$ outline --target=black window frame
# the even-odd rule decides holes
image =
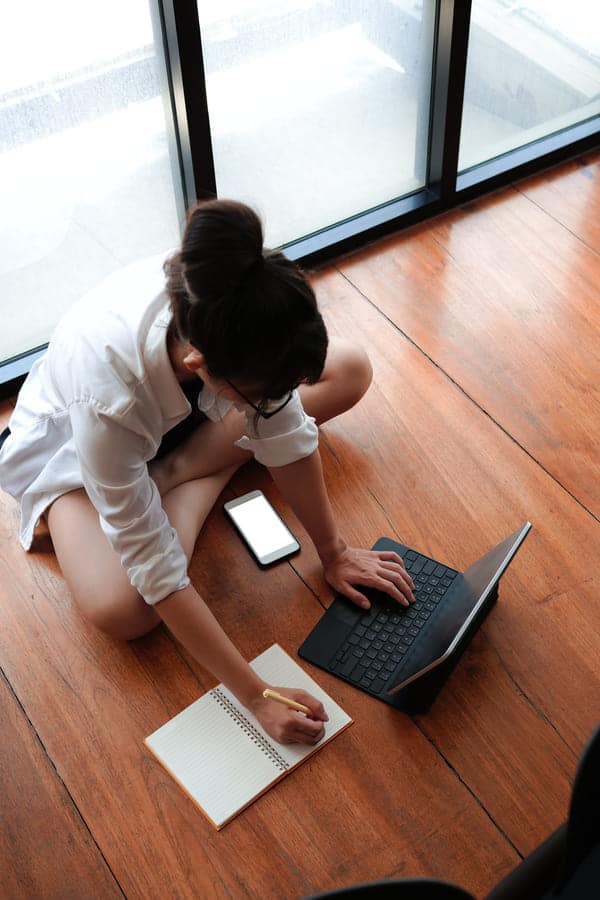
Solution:
[[[436,9],[426,187],[411,194],[369,210],[283,245],[286,254],[309,268],[323,264],[385,235],[397,232],[540,171],[600,146],[600,114],[459,173],[458,163],[471,14],[471,0],[437,0]],[[167,116],[167,127],[172,156],[176,159],[183,188],[184,203],[187,208],[197,199],[217,196],[217,191],[202,51],[202,40],[196,0],[157,0],[156,28],[160,29],[168,76],[168,87],[171,115]],[[7,361],[0,366],[0,392],[4,397],[16,389],[35,360],[46,349],[43,345]]]
[[[547,136],[462,172],[457,171],[472,5],[471,0],[438,0],[436,7],[430,118],[428,168],[425,188],[283,245],[286,255],[308,267],[319,265],[358,248],[382,236],[402,230],[536,172],[600,146],[600,115]],[[200,29],[196,0],[164,0],[166,29],[165,39],[173,56],[178,55],[178,96],[187,100],[179,108],[184,130],[189,129],[191,140],[185,150],[187,178],[185,195],[195,198],[217,196],[208,107],[202,62]]]

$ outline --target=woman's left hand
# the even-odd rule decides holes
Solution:
[[[393,599],[405,606],[414,601],[413,591],[414,584],[399,555],[391,551],[373,551],[347,547],[324,565],[324,576],[334,590],[344,595],[357,605],[365,609],[370,608],[370,603],[366,596],[355,588],[355,584],[374,588],[389,595]]]

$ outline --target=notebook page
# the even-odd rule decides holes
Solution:
[[[279,644],[274,644],[251,662],[251,666],[268,684],[282,687],[299,688],[305,690],[322,702],[329,719],[325,726],[325,737],[315,746],[298,744],[284,745],[278,743],[268,736],[256,718],[242,706],[226,688],[220,687],[223,692],[245,715],[254,726],[277,750],[291,768],[311,754],[352,721],[351,717],[341,709],[329,695],[305,672],[303,668],[282,649]]]
[[[279,645],[275,644],[249,664],[270,685],[303,688],[322,701],[329,716],[324,737],[318,745],[282,745],[268,735],[257,720],[222,684],[200,698],[148,737],[144,742],[175,779],[212,821],[219,828],[305,758],[314,753],[337,733],[351,723],[351,719]]]
[[[226,712],[213,693],[209,692],[193,703],[147,738],[145,742],[171,774],[218,828],[281,775],[281,766],[273,762],[255,742],[250,739],[237,722]]]

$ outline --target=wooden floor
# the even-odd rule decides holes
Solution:
[[[87,627],[70,602],[46,536],[40,535],[33,553],[24,554],[17,543],[17,509],[9,497],[0,497],[0,894],[1,898],[299,898],[313,892],[373,878],[431,875],[457,882],[480,897],[565,818],[577,758],[600,715],[600,154],[591,154],[377,244],[316,274],[314,283],[331,332],[361,341],[371,353],[375,382],[360,407],[322,429],[322,454],[333,505],[346,538],[365,546],[388,534],[461,569],[528,518],[534,529],[502,582],[499,601],[429,714],[410,719],[314,668],[305,666],[356,720],[350,729],[217,834],[143,747],[143,738],[215,683],[200,665],[188,658],[163,629],[132,645],[118,645]],[[192,567],[193,580],[248,659],[278,640],[292,655],[331,599],[305,534],[261,470],[253,464],[236,477],[233,491],[262,486],[303,540],[303,552],[291,563],[258,573],[217,506],[200,538]],[[9,416],[11,403],[0,406],[0,426]]]

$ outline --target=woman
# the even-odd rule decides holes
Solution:
[[[56,330],[46,354],[34,366],[21,391],[0,454],[0,485],[22,503],[21,543],[29,550],[37,521],[45,516],[59,563],[74,600],[85,617],[108,634],[128,640],[145,634],[163,620],[179,641],[256,715],[267,732],[278,741],[315,743],[322,738],[326,716],[321,704],[305,692],[279,687],[311,709],[310,717],[263,698],[264,685],[227,637],[188,578],[187,569],[199,531],[215,501],[237,468],[253,456],[266,467],[316,545],[329,584],[363,607],[369,601],[354,585],[375,586],[403,604],[412,600],[412,583],[398,555],[348,548],[335,525],[322,475],[316,426],[356,404],[371,382],[371,367],[363,351],[339,340],[330,344],[310,285],[295,264],[276,251],[263,250],[262,226],[252,209],[232,201],[212,201],[198,205],[190,212],[180,251],[165,263],[166,280],[156,260],[135,265],[110,278],[69,311]]]

